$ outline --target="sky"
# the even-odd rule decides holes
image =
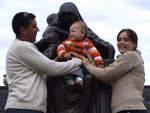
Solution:
[[[12,30],[11,22],[14,15],[19,12],[25,11],[33,13],[36,15],[37,26],[38,26],[40,30],[38,33],[37,37],[37,41],[41,39],[42,38],[42,34],[46,28],[47,24],[46,20],[48,15],[52,13],[58,13],[59,9],[59,8],[63,3],[68,2],[73,2],[77,7],[82,17],[88,26],[90,28],[101,38],[109,42],[114,45],[116,52],[115,56],[119,54],[116,44],[117,43],[116,38],[117,35],[120,30],[124,28],[129,28],[134,30],[137,34],[139,39],[138,46],[138,50],[140,50],[142,54],[143,60],[144,58],[145,74],[145,85],[150,85],[150,55],[149,57],[150,49],[150,0],[69,0],[71,1],[65,0],[0,0],[0,86],[4,85],[3,82],[3,76],[6,72],[5,61],[7,51],[11,43],[15,38],[15,36]]]

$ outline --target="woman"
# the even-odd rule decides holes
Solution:
[[[119,33],[117,37],[117,46],[119,51],[121,55],[117,56],[117,59],[111,64],[107,67],[102,69],[91,65],[87,58],[83,56],[79,55],[79,57],[83,60],[83,64],[86,69],[94,76],[99,80],[106,83],[111,81],[112,89],[112,100],[111,105],[112,113],[146,113],[146,109],[143,103],[143,99],[142,94],[144,86],[145,76],[144,68],[143,64],[143,60],[141,56],[139,51],[137,50],[138,38],[136,34],[133,30],[129,29],[124,29],[119,32]]]

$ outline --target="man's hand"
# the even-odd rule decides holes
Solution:
[[[64,57],[64,58],[68,60],[72,59],[72,57],[70,53],[71,52],[69,52],[65,54]]]

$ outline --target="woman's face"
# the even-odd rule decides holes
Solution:
[[[128,51],[133,51],[135,49],[136,45],[137,44],[133,43],[133,41],[128,37],[127,32],[124,32],[120,33],[120,34],[117,39],[117,46],[120,53],[122,54]]]

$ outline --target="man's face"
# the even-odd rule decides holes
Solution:
[[[30,23],[28,27],[29,28],[25,28],[24,30],[24,33],[26,40],[27,41],[32,43],[36,41],[36,35],[39,30],[38,26],[37,28],[37,23],[35,19],[31,20],[30,19]]]

